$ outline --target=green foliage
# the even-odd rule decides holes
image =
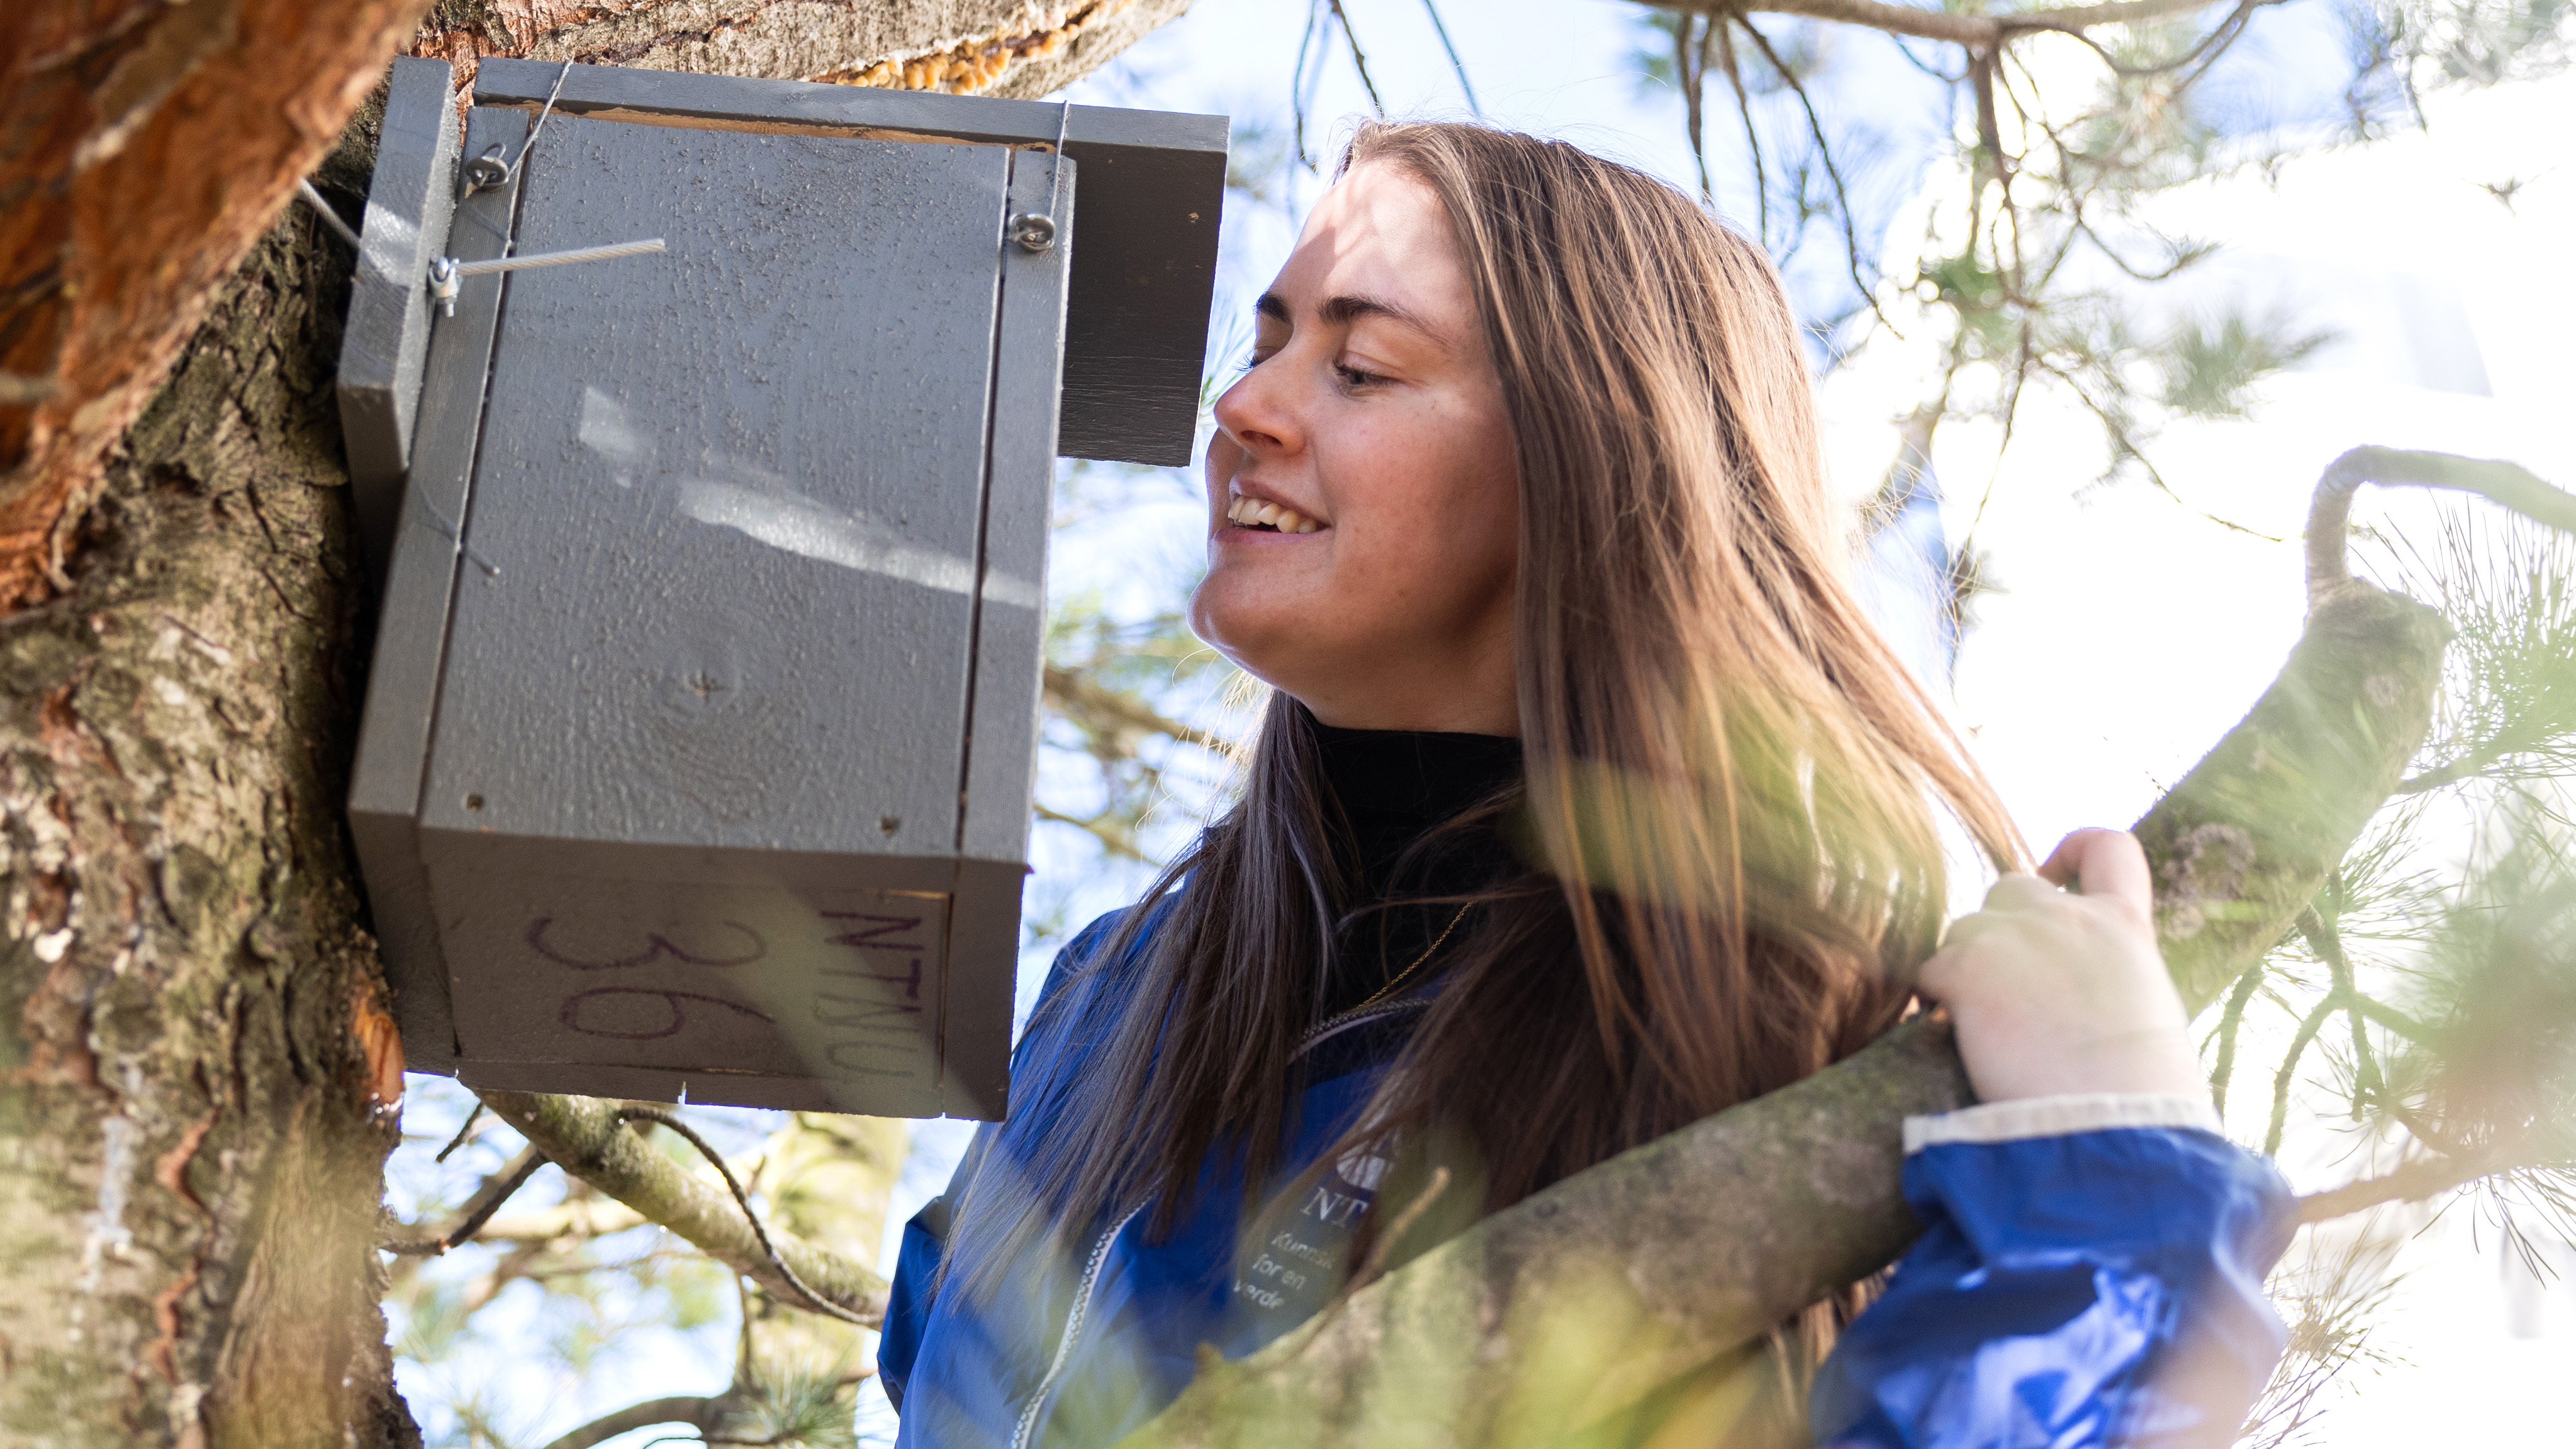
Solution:
[[[2457,633],[2431,735],[2407,785],[2384,805],[2292,932],[2230,993],[2203,1042],[2215,1098],[2224,1112],[2239,1081],[2255,1088],[2267,1110],[2231,1118],[2231,1130],[2268,1150],[2319,1151],[2341,1133],[2345,1157],[2367,1164],[2376,1202],[2448,1201],[2459,1186],[2504,1239],[2528,1251],[2525,1234],[2576,1231],[2576,839],[2567,814],[2567,743],[2576,726],[2565,683],[2576,670],[2576,624],[2566,594],[2576,577],[2576,548],[2565,537],[2520,521],[2499,525],[2458,509],[2446,511],[2432,548],[2387,543],[2381,571],[2410,593],[2437,600]],[[2248,1433],[2265,1448],[2314,1441],[2308,1427],[2335,1372],[2373,1358],[2366,1333],[2385,1308],[2393,1230],[2373,1226],[2335,1249],[2315,1248],[2274,1289],[2294,1328],[2293,1347]]]
[[[2384,548],[2398,585],[2434,601],[2457,632],[2449,657],[2450,678],[2427,767],[2403,787],[2412,794],[2478,779],[2540,780],[2576,772],[2576,586],[2576,540],[2534,524],[2482,522],[2479,514],[2449,512],[2428,549],[2396,539]]]
[[[2482,86],[2549,75],[2565,68],[2576,40],[2576,8],[2561,0],[2381,0],[2374,15],[2396,63],[2406,65],[2415,84],[2446,83]]]
[[[2266,1150],[2280,1146],[2306,1051],[2322,1045],[2326,1087],[2365,1136],[2456,1161],[2467,1179],[2480,1164],[2538,1172],[2537,1184],[2576,1164],[2576,1139],[2563,1135],[2576,1113],[2576,875],[2564,783],[2576,718],[2575,544],[2530,524],[2493,525],[2451,512],[2432,551],[2388,550],[2405,585],[2438,599],[2458,634],[2437,715],[2438,726],[2407,785],[2384,806],[2295,931],[2240,985],[2209,1035],[2214,1090],[2224,1111],[2249,1008],[2260,1002],[2297,1025],[2273,1066]],[[2436,841],[2454,840],[2463,867],[2442,867]]]
[[[718,1434],[706,1438],[705,1443],[772,1446],[776,1449],[849,1449],[858,1442],[845,1380],[834,1374],[794,1373],[753,1387],[740,1394],[740,1405]]]
[[[2576,1166],[2576,873],[2566,832],[2515,788],[2485,823],[2493,841],[2424,942],[2424,960],[2404,1004],[2426,1030],[2419,1039],[2399,1038],[2387,1061],[2388,1115],[2434,1149],[2455,1156],[2495,1156],[2501,1162]]]
[[[1817,310],[1837,356],[1849,356],[1890,323],[1880,277],[1924,304],[1947,355],[1927,392],[1940,400],[1935,417],[1989,417],[2010,428],[2025,398],[2052,392],[2088,409],[2103,429],[2103,484],[2138,478],[2172,495],[2151,454],[2168,419],[2244,417],[2268,378],[2310,356],[2330,338],[2285,317],[2229,309],[2164,328],[2141,323],[2157,306],[2151,287],[2190,269],[2217,250],[2209,240],[2164,235],[2145,220],[2147,203],[2176,186],[2249,167],[2273,168],[2298,151],[2410,121],[2421,89],[2530,78],[2565,66],[2576,17],[2567,0],[2355,0],[2338,12],[2348,40],[2350,126],[2254,129],[2209,80],[2241,48],[2258,6],[2202,11],[2158,22],[2019,34],[1990,52],[1897,40],[1906,59],[1949,89],[1953,126],[1944,198],[1910,266],[1896,244],[1881,254],[1854,194],[1873,153],[1863,113],[1838,114],[1830,82],[1863,31],[1801,18],[1657,10],[1638,20],[1632,63],[1646,87],[1682,90],[1695,155],[1727,142],[1733,127],[1712,127],[1709,108],[1738,110],[1745,158],[1758,193],[1755,224],[1784,269],[1819,236],[1839,239],[1855,297]]]
[[[2302,330],[2290,318],[2255,319],[2241,312],[2229,312],[2214,319],[2187,322],[2173,329],[2152,357],[2163,378],[2158,401],[2169,410],[2189,417],[2214,418],[2246,415],[2254,388],[2270,375],[2298,364],[2335,339],[2330,331]]]
[[[2371,1329],[2384,1315],[2403,1276],[2391,1271],[2401,1238],[2363,1234],[2311,1254],[2275,1274],[2267,1287],[2290,1330],[2283,1364],[2251,1410],[2238,1442],[2241,1449],[2283,1449],[2322,1443],[2314,1425],[2328,1391],[2349,1368],[2393,1362],[2374,1342]]]

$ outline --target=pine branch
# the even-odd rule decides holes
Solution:
[[[1840,1066],[1613,1159],[1507,1209],[1350,1296],[1337,1310],[1239,1362],[1208,1358],[1178,1401],[1123,1446],[1349,1445],[1405,1441],[1436,1425],[1442,1443],[1551,1442],[1576,1438],[1670,1385],[1726,1361],[1783,1316],[1891,1260],[1919,1229],[1898,1193],[1903,1116],[1951,1109],[1972,1100],[1945,1023],[1918,1017]]]
[[[2057,33],[2067,34],[2092,50],[2114,74],[2131,79],[2162,75],[2186,68],[2216,50],[2222,50],[2241,34],[2253,11],[2263,5],[2283,3],[2283,0],[2242,0],[2233,11],[2182,54],[2167,60],[2146,65],[2135,65],[2121,60],[2115,53],[2088,34],[2086,27],[2055,27]]]
[[[2312,1224],[2398,1202],[2417,1202],[2448,1192],[2480,1178],[2512,1169],[2513,1162],[2490,1153],[2460,1156],[2433,1156],[2410,1161],[2389,1173],[2302,1197],[2299,1201],[2301,1223]]]
[[[616,1201],[591,1198],[526,1212],[493,1217],[475,1236],[485,1242],[512,1241],[538,1243],[609,1236],[643,1225],[647,1220],[632,1208]]]
[[[1038,802],[1033,807],[1034,816],[1041,821],[1070,825],[1091,835],[1110,853],[1148,864],[1160,864],[1146,854],[1131,832],[1122,828],[1110,818],[1112,811],[1089,817],[1077,817]]]
[[[2332,897],[2336,903],[2330,913],[2312,907],[2300,914],[2295,927],[2314,953],[2327,964],[2330,974],[2330,997],[2346,1014],[2354,1055],[2352,1120],[2361,1121],[2366,1103],[2384,1095],[2384,1084],[2367,1031],[2368,1014],[2362,1009],[2357,977],[2343,943],[2339,920],[2346,905],[2341,871],[2330,877],[2328,890],[2321,897]]]
[[[492,1302],[511,1282],[542,1277],[541,1261],[546,1255],[542,1244],[519,1244],[499,1256],[487,1271],[467,1284],[457,1299],[455,1313],[460,1321],[469,1320]]]
[[[1788,14],[1866,27],[1894,35],[1949,42],[1976,49],[1990,49],[2020,34],[2042,31],[2077,33],[2099,26],[2150,23],[2211,8],[2219,0],[2116,0],[2112,3],[2053,8],[1998,16],[1973,15],[1865,0],[1641,0],[1658,8],[1716,15],[1760,13]]]
[[[2485,778],[2489,769],[2517,751],[2509,743],[2498,741],[2441,765],[2428,769],[2401,782],[2395,792],[2404,795],[2420,794],[2472,779]]]
[[[1467,71],[1438,9],[1437,0],[1423,0],[1425,10],[1436,35],[1446,55],[1472,115],[1481,120],[1484,114],[1474,91]]]
[[[1705,67],[1709,48],[1709,21],[1696,22],[1689,16],[1676,16],[1673,22],[1674,60],[1680,90],[1685,103],[1685,129],[1694,160],[1702,205],[1714,205],[1714,192],[1707,161],[1704,116]]]
[[[442,1164],[473,1137],[475,1128],[486,1108],[478,1101],[447,1144],[437,1153],[433,1161]]]
[[[2405,1013],[2367,996],[2360,996],[2355,1007],[2365,1017],[2417,1045],[2428,1045],[2435,1039],[2431,1028]]]
[[[710,1434],[730,1418],[751,1406],[743,1396],[732,1392],[714,1396],[673,1396],[638,1403],[597,1418],[550,1440],[544,1449],[588,1449],[623,1434],[644,1428],[668,1424],[686,1424],[702,1436]]]
[[[1080,672],[1051,664],[1043,670],[1043,690],[1060,712],[1088,722],[1105,722],[1130,729],[1164,735],[1182,743],[1213,749],[1222,748],[1224,742],[1215,736],[1170,719],[1145,704],[1108,687]]]
[[[475,1237],[497,1211],[549,1158],[532,1144],[503,1169],[487,1178],[470,1198],[455,1227],[434,1236],[404,1235],[379,1244],[382,1250],[405,1256],[437,1256]]]
[[[1327,0],[1332,15],[1340,25],[1358,77],[1370,101],[1373,113],[1382,119],[1385,115],[1385,108],[1369,71],[1366,56],[1357,39],[1341,0]]]
[[[2265,978],[2265,968],[2259,963],[2240,977],[2227,999],[2217,1031],[2219,1046],[2210,1081],[2214,1108],[2224,1117],[2228,1092],[2231,1083],[2244,1011]]]
[[[2340,993],[2330,993],[2315,1005],[2303,1019],[2276,1073],[2275,1088],[2263,1151],[2268,1156],[2278,1152],[2285,1128],[2288,1102],[2300,1060],[2321,1030],[2328,1016],[2345,1005]]]
[[[699,1248],[735,1272],[750,1277],[784,1305],[803,1306],[804,1295],[763,1251],[758,1230],[728,1193],[700,1179],[657,1151],[619,1120],[620,1105],[592,1098],[483,1090],[478,1094],[499,1116],[564,1169]],[[777,1256],[826,1303],[873,1320],[884,1312],[887,1283],[857,1262],[772,1230]]]
[[[2152,485],[2185,510],[2224,528],[2265,542],[2278,543],[2281,539],[2199,508],[2184,499],[2147,457],[2141,445],[2129,432],[2119,416],[2113,409],[2098,401],[2072,372],[2047,362],[2038,360],[2034,366],[2062,381],[2102,424],[2120,454],[2137,463]]]
[[[2352,583],[2347,560],[2347,538],[2352,497],[2363,484],[2424,487],[2472,493],[2530,519],[2565,531],[2576,531],[2576,499],[2515,464],[2439,453],[2362,446],[2344,453],[2329,466],[2315,490],[2307,533],[2308,585],[2312,602]]]
[[[1298,161],[1312,171],[1316,166],[1315,159],[1309,156],[1306,141],[1306,120],[1312,97],[1308,74],[1308,59],[1322,13],[1322,0],[1309,0],[1307,19],[1292,70],[1292,119],[1294,130],[1294,147]]]
[[[1746,136],[1757,200],[1757,241],[1766,251],[1769,246],[1769,178],[1752,109],[1749,91],[1743,80],[1741,65],[1734,46],[1732,25],[1721,20],[1708,26],[1720,49],[1720,59],[1736,99],[1739,116]]]
[[[1736,21],[1774,71],[1796,96],[1806,120],[1819,157],[1832,187],[1844,237],[1849,278],[1867,306],[1892,335],[1903,336],[1880,307],[1874,287],[1863,279],[1857,237],[1857,224],[1840,168],[1813,101],[1802,81],[1778,55],[1767,36],[1739,13]]]

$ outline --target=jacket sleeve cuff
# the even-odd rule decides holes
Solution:
[[[1930,1147],[1948,1144],[1993,1144],[2119,1128],[2199,1129],[2219,1133],[2223,1127],[2209,1099],[2195,1095],[2144,1093],[2069,1094],[1987,1103],[1936,1115],[1906,1117],[1903,1123],[1904,1149],[1909,1155]]]

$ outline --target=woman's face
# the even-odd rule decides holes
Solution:
[[[1514,454],[1500,388],[1446,216],[1430,187],[1392,165],[1359,165],[1317,204],[1290,259],[1259,303],[1251,368],[1217,403],[1205,474],[1209,508],[1209,570],[1191,602],[1194,630],[1250,673],[1301,700],[1328,725],[1516,734],[1512,607],[1519,530]]]

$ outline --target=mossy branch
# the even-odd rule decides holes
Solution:
[[[2421,487],[2466,492],[2563,531],[2576,532],[2576,497],[2556,488],[2517,465],[2504,461],[2473,459],[2443,453],[2364,447],[2348,450],[2329,465],[2315,492],[2307,531],[2308,581],[2312,608],[2322,598],[2352,582],[2346,561],[2350,502],[2363,484]]]
[[[1945,1026],[1919,1018],[1837,1066],[1580,1173],[1486,1220],[1354,1294],[1344,1307],[1237,1363],[1205,1358],[1196,1380],[1166,1412],[1125,1441],[1127,1447],[1542,1442],[1608,1429],[1674,1396],[1724,1384],[1780,1320],[1894,1260],[1919,1229],[1900,1196],[1901,1118],[1963,1106],[1971,1095]],[[2215,999],[2289,929],[2396,782],[2428,732],[2447,628],[2430,608],[2349,579],[2313,602],[2304,637],[2251,712],[2135,826],[2157,874],[2159,935],[2179,988],[2194,1011]]]
[[[805,1295],[769,1260],[741,1207],[721,1188],[703,1180],[651,1147],[617,1117],[621,1104],[590,1098],[485,1090],[480,1098],[545,1156],[595,1188],[664,1227],[738,1273],[751,1278],[783,1305],[801,1306]],[[771,1228],[768,1236],[787,1266],[824,1301],[873,1321],[882,1317],[888,1284],[861,1264]]]

